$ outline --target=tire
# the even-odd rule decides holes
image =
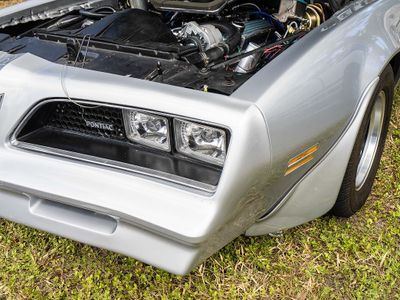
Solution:
[[[390,65],[383,72],[371,102],[370,102],[363,120],[353,148],[345,174],[337,200],[332,210],[333,214],[340,217],[350,217],[360,210],[365,203],[371,191],[383,151],[389,125],[392,108],[394,92],[394,74]]]

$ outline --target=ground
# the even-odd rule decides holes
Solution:
[[[180,298],[203,299],[209,298],[222,299],[258,299],[262,298],[283,299],[338,299],[349,298],[376,299],[400,299],[399,275],[400,267],[400,92],[398,92],[385,152],[372,194],[365,207],[355,216],[349,219],[339,219],[327,216],[286,232],[283,236],[274,238],[268,236],[253,238],[240,237],[209,259],[187,276],[181,277],[172,275],[141,263],[133,259],[75,242],[0,219],[0,299],[56,299],[60,298],[107,299],[136,299],[147,298],[176,299]],[[17,2],[1,0],[0,7]]]

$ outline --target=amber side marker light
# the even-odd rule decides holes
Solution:
[[[288,163],[288,167],[286,172],[285,175],[286,176],[290,174],[299,168],[303,166],[313,160],[315,152],[319,150],[319,144],[316,144],[298,155],[290,160]]]

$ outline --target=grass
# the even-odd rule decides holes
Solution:
[[[365,207],[355,216],[349,219],[339,219],[327,216],[286,232],[281,238],[264,237],[250,238],[240,237],[205,262],[189,275],[182,277],[172,275],[141,263],[133,259],[75,242],[0,219],[0,299],[45,299],[49,298],[116,299],[179,299],[183,298],[194,299],[212,298],[219,299],[258,299],[262,298],[283,299],[400,299],[400,135],[400,91],[398,93],[385,152],[371,196]],[[2,0],[0,7],[10,2]]]
[[[16,4],[22,2],[22,0],[0,0],[0,8],[6,7],[7,6]]]

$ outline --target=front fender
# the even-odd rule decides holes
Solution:
[[[336,201],[352,150],[363,120],[365,113],[372,98],[380,78],[376,78],[366,89],[361,99],[355,115],[354,115],[344,133],[324,158],[321,159],[295,186],[271,212],[252,226],[246,231],[246,235],[251,236],[261,235],[287,229],[310,221],[330,211]]]

